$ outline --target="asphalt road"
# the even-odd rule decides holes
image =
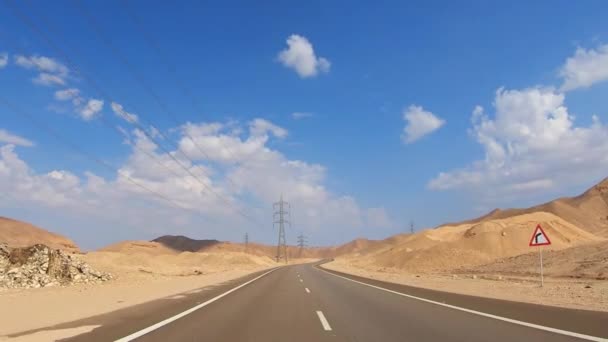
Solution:
[[[608,313],[579,310],[572,310],[431,291],[349,276],[347,280],[342,275],[321,270],[310,264],[279,268],[224,296],[182,317],[146,333],[134,340],[141,341],[419,341],[582,341],[579,338],[506,321],[501,317],[592,336],[608,338]],[[179,299],[157,301],[131,308],[54,327],[54,329],[96,324],[102,326],[89,333],[70,338],[66,341],[112,341],[130,335],[216,297],[263,274],[262,272],[210,289],[188,294]],[[490,317],[401,295],[371,286],[378,287],[500,317]],[[364,285],[356,281],[361,281],[372,286]]]

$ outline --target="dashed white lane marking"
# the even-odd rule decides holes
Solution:
[[[324,315],[322,311],[316,311],[316,312],[323,327],[325,331],[331,331],[332,329]]]
[[[526,322],[495,315],[469,309],[464,308],[419,297],[402,293],[377,286],[358,281],[329,272],[321,269],[322,271],[331,275],[337,277],[356,283],[405,297],[453,309],[473,314],[498,320],[532,328],[581,339],[598,342],[608,342],[608,339],[599,337],[582,334],[573,332]]]
[[[276,270],[278,268],[275,268],[251,280],[221,294],[201,304],[195,306],[183,312],[164,320],[153,325],[122,338],[115,341],[116,342],[126,342],[134,340],[166,325],[195,311],[210,304],[235,291],[263,277]]]
[[[311,291],[307,288],[305,288],[305,290],[307,293],[311,293]]]

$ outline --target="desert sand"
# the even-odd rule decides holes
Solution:
[[[608,310],[608,214],[608,178],[578,196],[570,198],[562,198],[540,205],[524,209],[495,210],[477,219],[445,225],[411,234],[402,234],[368,244],[365,248],[338,256],[336,260],[325,267],[352,274],[416,286],[481,296],[576,308]],[[539,247],[527,246],[538,223],[551,239],[551,246],[543,246],[546,287],[539,288]]]
[[[608,311],[608,281],[589,279],[570,279],[546,277],[544,287],[540,288],[540,280],[538,276],[504,276],[500,274],[486,273],[482,275],[476,274],[424,274],[406,273],[400,270],[385,268],[380,268],[376,270],[364,269],[358,266],[353,266],[342,260],[338,260],[321,266],[325,268],[359,276],[412,286],[462,294],[547,305],[578,309]]]
[[[74,256],[84,261],[97,270],[111,273],[115,279],[100,285],[75,284],[71,286],[34,289],[18,289],[0,290],[0,307],[12,309],[0,311],[0,336],[43,327],[112,311],[163,297],[173,296],[180,293],[219,283],[257,271],[277,266],[271,258],[236,252],[210,253],[177,252],[156,242],[138,241],[127,241],[108,247],[103,250]],[[44,338],[52,338],[58,334],[71,334],[75,331],[56,332],[49,332]],[[19,340],[40,339],[44,336],[39,333],[34,336],[24,336]]]
[[[411,234],[400,234],[380,241],[357,239],[341,246],[299,249],[290,245],[288,251],[290,258],[301,257],[294,262],[333,257],[337,259],[323,267],[362,276],[420,287],[466,294],[564,307],[608,311],[608,178],[577,197],[563,198],[530,208],[522,209],[495,210],[477,219],[445,225]],[[181,236],[166,236],[150,241],[123,241],[87,254],[73,254],[97,270],[111,273],[115,279],[98,285],[82,284],[66,287],[0,290],[0,307],[11,307],[0,312],[0,336],[43,327],[103,313],[219,283],[257,271],[277,266],[272,258],[276,252],[276,247],[252,243],[247,245],[213,240],[196,240]],[[8,219],[0,219],[0,241],[16,246],[43,243],[74,252],[79,248],[68,239],[28,224]],[[537,223],[542,226],[551,239],[552,245],[543,247],[545,258],[545,286],[540,289],[538,274],[538,250],[527,245]],[[22,337],[24,341],[68,336],[95,327],[81,327],[77,330],[44,332]]]
[[[37,243],[46,245],[52,248],[64,250],[68,252],[79,252],[79,249],[73,241],[61,235],[47,231],[28,223],[3,217],[0,217],[0,242],[4,243],[12,247],[26,247]]]

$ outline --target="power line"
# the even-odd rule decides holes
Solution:
[[[287,264],[288,260],[288,254],[285,233],[285,226],[290,224],[290,205],[288,202],[284,201],[282,195],[279,202],[274,203],[273,206],[274,211],[273,216],[273,227],[278,225],[278,233],[279,235],[278,239],[276,261],[279,262],[283,258]]]
[[[122,137],[129,140],[131,146],[132,146],[136,149],[141,152],[154,161],[159,165],[164,168],[172,174],[177,177],[183,177],[180,175],[171,168],[166,165],[162,162],[156,157],[149,152],[143,149],[136,144],[130,142],[131,138],[122,130],[113,124],[103,116],[100,116],[101,122],[106,126],[112,129],[118,133]],[[15,50],[21,50],[20,48]],[[13,44],[15,48],[15,46],[17,45]],[[22,52],[24,51],[19,51]]]
[[[124,11],[131,20],[133,24],[142,36],[144,40],[155,53],[171,75],[171,77],[176,86],[189,101],[194,110],[200,113],[204,113],[202,107],[197,99],[180,78],[178,77],[176,69],[169,61],[166,54],[162,50],[160,45],[145,29],[135,12],[131,10],[128,4],[128,0],[119,1],[122,5]],[[236,162],[237,159],[232,152],[231,149],[226,146],[222,146],[228,155]],[[206,154],[196,141],[190,137],[193,143],[201,153]],[[220,140],[218,144],[223,145]]]
[[[94,15],[90,13],[82,3],[78,0],[73,0],[73,2],[82,15],[88,22],[102,42],[108,47],[121,63],[125,66],[132,76],[139,84],[157,104],[162,110],[166,117],[170,118],[176,125],[180,125],[179,121],[174,113],[170,109],[169,107],[146,81],[144,77],[137,71],[135,67],[121,52],[104,33],[101,27],[97,21]],[[193,144],[207,159],[211,160],[210,156],[200,146],[192,136],[184,129],[184,134]],[[167,65],[166,59],[162,56],[161,61]],[[152,44],[153,46],[157,46],[156,51],[158,53],[160,49],[156,44]],[[236,185],[228,178],[227,180],[232,183],[232,185],[236,187]],[[185,87],[177,85],[183,91]],[[229,149],[223,148],[229,153],[230,153]],[[172,75],[175,78],[173,71]]]
[[[102,89],[95,81],[85,73],[81,72],[76,65],[72,62],[71,58],[46,35],[44,31],[40,30],[24,13],[20,11],[18,7],[10,4],[10,0],[5,1],[17,16],[36,33],[39,34],[48,45],[66,60],[69,66],[83,76],[88,83],[104,98],[112,102],[114,102],[107,92]],[[145,134],[147,138],[154,142],[158,146],[176,163],[187,173],[196,180],[206,189],[222,200],[234,209],[241,216],[250,221],[257,221],[238,208],[234,207],[233,203],[217,192],[194,174],[185,166],[162,144],[157,141],[148,130],[136,121],[131,123],[135,125]],[[165,140],[177,149],[192,165],[196,164],[193,160],[188,157],[184,152],[161,132],[158,132]],[[45,21],[49,27],[48,21]]]
[[[170,110],[168,106],[154,90],[151,86],[149,86],[142,75],[137,71],[135,67],[121,52],[104,33],[96,19],[83,5],[79,0],[72,0],[76,7],[95,32],[100,39],[126,68],[139,85],[150,95],[161,109],[165,116],[171,119],[175,125],[179,126],[180,123],[175,114]],[[191,141],[208,160],[211,160],[210,156],[198,145],[193,137],[184,129],[183,134]],[[210,191],[230,205],[232,204],[211,188],[204,184],[205,187]],[[255,221],[254,219],[236,207],[235,209],[240,215],[247,219]],[[188,157],[182,149],[177,148],[187,160],[194,164],[194,161]],[[235,187],[237,187],[229,177],[225,179]],[[194,177],[199,178],[194,175],[190,174]]]
[[[193,212],[199,215],[201,214],[181,205],[168,197],[141,184],[119,170],[110,164],[96,157],[80,148],[79,146],[64,138],[51,127],[49,125],[35,119],[35,117],[29,113],[17,107],[2,97],[0,97],[0,102],[10,109],[10,110],[19,115],[25,117],[35,126],[41,130],[46,131],[48,135],[86,158],[91,160],[109,170],[117,173],[126,178],[126,180],[140,188],[169,203],[177,208]]]

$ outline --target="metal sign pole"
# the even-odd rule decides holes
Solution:
[[[543,269],[543,265],[542,250],[543,249],[542,246],[539,246],[540,264],[540,269],[541,283],[541,287],[545,286],[544,285]]]

